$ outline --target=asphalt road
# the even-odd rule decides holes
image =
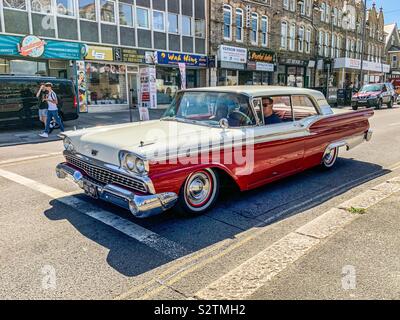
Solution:
[[[144,220],[135,219],[130,214],[111,205],[94,201],[81,194],[79,190],[73,183],[57,179],[54,172],[55,165],[62,161],[62,143],[58,141],[6,147],[0,148],[0,299],[186,299],[287,234],[322,214],[328,209],[386,179],[400,173],[400,106],[390,110],[386,109],[378,110],[372,120],[373,140],[349,152],[343,152],[334,170],[326,173],[314,169],[259,189],[244,193],[223,193],[217,207],[204,216],[190,219],[178,218],[173,211],[160,216]],[[39,157],[17,161],[25,157]]]

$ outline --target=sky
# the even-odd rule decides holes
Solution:
[[[382,6],[384,10],[385,24],[388,24],[396,22],[400,28],[400,1],[398,0],[367,0],[367,7],[371,7],[373,2],[376,2],[376,6],[378,10]]]

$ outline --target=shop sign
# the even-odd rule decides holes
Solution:
[[[140,69],[140,85],[139,110],[141,120],[149,120],[149,113],[148,109],[150,108],[154,109],[157,108],[157,98],[156,75],[156,70],[154,66],[150,67],[145,67]]]
[[[25,37],[11,36],[0,36],[0,55],[21,56],[36,58],[60,59],[73,60],[79,60],[83,58],[85,46],[79,43],[71,42],[66,42],[51,40],[47,40],[45,41],[33,35],[30,35]]]
[[[295,59],[285,58],[280,58],[279,62],[280,64],[293,65],[307,67],[308,65],[308,61],[299,60]]]
[[[261,51],[249,50],[248,56],[248,60],[251,61],[268,63],[272,63],[276,62],[275,57],[275,53],[271,51]]]
[[[18,47],[18,52],[23,56],[27,57],[38,58],[42,56],[44,52],[46,42],[37,37],[33,35],[27,35],[29,36],[24,37]]]
[[[85,66],[85,62],[83,61],[77,61],[76,64],[77,77],[78,99],[79,112],[82,113],[87,113],[88,111],[87,87],[86,73]]]
[[[109,61],[113,61],[114,57],[113,53],[113,49],[109,47],[92,46],[88,46],[88,51],[87,55],[85,59],[88,60],[96,60]]]
[[[157,51],[156,54],[156,64],[178,65],[179,63],[183,63],[187,66],[198,67],[207,67],[208,63],[207,62],[207,57],[205,56],[186,54],[175,53],[169,52],[165,52]]]
[[[208,68],[216,68],[216,60],[217,60],[215,55],[211,55],[213,56],[208,56]]]
[[[219,54],[218,52],[219,59],[220,61],[227,62],[239,63],[246,64],[247,62],[247,52],[248,52],[246,48],[235,47],[231,46],[221,45],[219,49]]]
[[[120,62],[134,63],[138,63],[143,64],[141,63],[146,63],[146,59],[145,52],[142,50],[131,49],[125,48],[115,48],[114,51],[114,60]]]
[[[256,63],[256,69],[257,71],[274,72],[275,65],[271,63],[257,62]]]
[[[334,68],[337,69],[344,68],[360,70],[361,68],[361,60],[357,59],[345,58],[336,58],[334,64]],[[364,61],[363,64],[363,68],[365,71],[369,71],[385,73],[389,73],[390,71],[390,65],[374,62],[368,61]]]

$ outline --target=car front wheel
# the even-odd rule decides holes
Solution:
[[[192,173],[185,181],[181,189],[176,208],[179,213],[188,216],[195,216],[203,214],[213,206],[218,198],[220,182],[218,175],[213,169],[204,169]]]
[[[383,102],[381,98],[378,102],[377,106],[376,104],[376,109],[378,110],[382,108]]]

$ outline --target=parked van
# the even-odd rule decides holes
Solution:
[[[59,104],[58,106],[60,115],[64,121],[74,120],[78,118],[78,111],[76,95],[72,81],[65,79],[61,79],[49,77],[31,76],[5,75],[0,75],[0,128],[14,124],[19,125],[32,125],[35,121],[39,121],[38,112],[38,100],[36,94],[41,84],[48,82],[53,83],[53,89],[56,93],[59,99]]]

